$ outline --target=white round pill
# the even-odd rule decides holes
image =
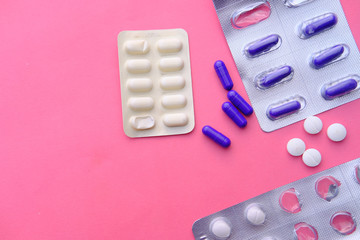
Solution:
[[[231,228],[229,224],[222,218],[219,218],[212,221],[210,228],[211,228],[211,232],[217,237],[220,238],[225,239],[229,237],[231,233]]]
[[[338,142],[344,140],[347,134],[347,130],[346,129],[343,125],[338,123],[333,123],[335,124],[330,125],[327,130],[327,134],[329,138],[333,141]]]
[[[288,151],[290,155],[295,156],[301,156],[304,152],[306,148],[304,141],[298,138],[294,138],[290,140],[287,145],[287,151]]]
[[[323,128],[323,124],[320,118],[319,118],[315,116],[309,116],[304,122],[304,128],[307,133],[311,134],[315,134],[319,133],[322,129]]]
[[[319,151],[315,149],[309,149],[305,151],[302,157],[303,161],[307,166],[311,167],[315,167],[319,165],[321,161],[321,155]]]
[[[250,205],[246,210],[246,218],[251,224],[256,225],[260,225],[264,223],[265,221],[266,215],[262,209],[257,205]]]

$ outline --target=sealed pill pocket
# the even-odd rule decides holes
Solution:
[[[249,240],[278,240],[287,239],[310,240],[323,240],[360,239],[359,223],[360,219],[360,186],[359,182],[360,170],[360,158],[341,165],[321,172],[278,188],[198,220],[193,225],[193,233],[196,240],[236,240],[240,239]]]
[[[121,32],[118,36],[118,43],[121,91],[123,119],[123,125],[126,135],[130,137],[141,137],[184,134],[190,132],[194,127],[194,115],[190,63],[188,39],[187,33],[181,29],[171,29],[169,30],[127,31]]]
[[[318,114],[359,98],[360,94],[358,87],[360,71],[360,54],[352,35],[339,0],[217,0],[213,0],[214,5],[230,49],[262,130],[270,132],[301,120],[309,116]]]

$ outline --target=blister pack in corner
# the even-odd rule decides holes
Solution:
[[[287,240],[291,239],[306,240],[316,240],[320,239],[333,240],[360,240],[360,230],[357,226],[360,219],[360,158],[341,165],[321,172],[281,187],[196,221],[193,225],[193,233],[196,240]]]
[[[118,39],[119,62],[123,120],[123,125],[126,135],[130,137],[143,137],[184,134],[192,131],[195,126],[189,50],[188,35],[183,29],[170,29],[166,30],[126,31],[119,32]]]
[[[323,112],[359,98],[360,94],[360,54],[352,35],[339,0],[213,0],[221,25],[241,77],[261,127],[266,132],[270,132],[301,120],[309,116]]]

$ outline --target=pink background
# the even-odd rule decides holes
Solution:
[[[246,129],[238,129],[221,111],[221,103],[226,100],[226,93],[220,85],[212,66],[215,60],[223,58],[235,83],[235,89],[244,95],[245,91],[235,67],[211,0],[167,0],[149,1],[145,0],[105,1],[21,0],[16,1],[2,1],[0,11],[0,71],[1,75],[0,86],[0,236],[1,240],[128,239],[193,239],[191,228],[195,220],[290,182],[359,157],[360,101],[356,101],[320,115],[326,128],[333,122],[343,123],[348,129],[347,139],[340,143],[330,142],[323,130],[317,137],[304,133],[301,122],[271,133],[262,132],[254,115],[250,117]],[[196,127],[192,133],[180,136],[134,139],[127,138],[122,129],[118,61],[116,37],[121,30],[163,29],[167,28],[183,28],[189,33],[196,120]],[[320,166],[312,169],[304,166],[299,158],[291,157],[285,150],[287,141],[294,137],[304,138],[308,147],[314,147],[321,151],[324,159]],[[360,46],[360,2],[356,0],[341,0],[356,40]],[[202,135],[201,129],[204,124],[211,124],[229,136],[234,144],[225,151]]]

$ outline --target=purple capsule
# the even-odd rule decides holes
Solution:
[[[291,75],[293,72],[293,71],[292,67],[288,66],[283,66],[273,71],[261,78],[258,84],[259,84],[259,87],[264,88],[268,88],[273,86],[280,82]]]
[[[301,109],[301,104],[299,101],[295,100],[291,101],[290,101],[278,106],[270,108],[270,109],[268,112],[269,117],[272,119],[277,119],[282,117],[293,113],[296,112]]]
[[[272,34],[249,45],[247,49],[247,52],[250,57],[254,57],[264,53],[271,50],[272,49],[279,43],[280,39],[281,39],[279,35],[273,34]]]
[[[214,67],[217,74],[225,90],[231,90],[233,87],[233,83],[231,78],[229,74],[225,64],[223,61],[219,60],[215,62]]]
[[[327,49],[314,57],[313,56],[312,62],[312,66],[317,69],[321,68],[338,59],[341,57],[345,50],[345,49],[344,45],[336,45],[332,47],[328,49]]]
[[[322,94],[323,98],[327,100],[331,100],[337,97],[343,96],[344,95],[352,91],[357,88],[359,82],[354,79],[348,79],[335,84],[334,84],[328,87],[323,88],[322,90]]]
[[[250,105],[250,104],[245,101],[240,94],[233,90],[232,90],[228,92],[227,96],[228,98],[234,106],[238,108],[244,115],[248,116],[252,114],[253,113],[253,109]]]
[[[247,125],[247,121],[244,117],[235,106],[234,106],[229,102],[225,102],[224,104],[223,102],[222,108],[225,113],[241,128],[243,128]]]
[[[305,37],[305,38],[309,38],[320,33],[333,27],[336,25],[338,20],[336,15],[332,13],[330,13],[322,16],[309,21],[309,23],[305,23],[303,27],[302,26],[302,31]]]
[[[229,147],[231,143],[230,139],[210,126],[207,125],[203,127],[202,131],[204,135],[205,135],[220,145],[225,148]]]

